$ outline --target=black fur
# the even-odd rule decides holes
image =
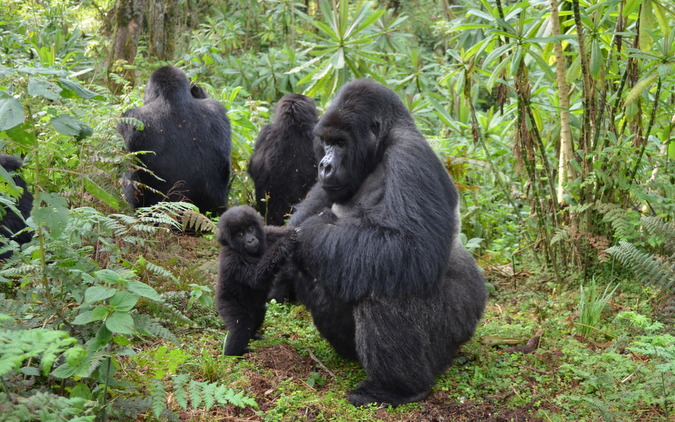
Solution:
[[[192,96],[196,99],[205,99],[209,98],[207,93],[206,92],[202,87],[195,83],[190,84],[190,91]]]
[[[133,117],[143,122],[144,130],[138,130],[134,124],[119,122],[117,129],[123,137],[127,148],[130,152],[153,151],[139,156],[140,161],[152,173],[142,170],[124,175],[125,180],[124,193],[127,200],[134,208],[153,205],[163,200],[192,202],[203,212],[220,210],[226,207],[230,172],[231,137],[229,120],[224,107],[216,100],[208,99],[202,88],[195,85],[191,88],[189,80],[183,71],[175,67],[165,66],[153,72],[146,87],[143,106],[125,112],[122,117]]]
[[[385,403],[396,405],[421,400],[428,394],[436,379],[450,364],[459,346],[470,339],[482,315],[486,299],[484,280],[475,262],[459,241],[460,223],[458,208],[458,192],[440,161],[416,127],[408,110],[393,91],[373,81],[357,80],[343,86],[314,130],[324,151],[319,167],[319,180],[289,222],[299,228],[297,260],[309,276],[298,278],[298,297],[309,309],[319,330],[344,357],[358,357],[368,377],[348,395],[352,404]]]
[[[14,174],[12,178],[15,184],[24,190],[15,206],[20,213],[20,216],[12,210],[8,208],[4,207],[4,215],[0,215],[0,245],[5,245],[5,241],[2,237],[16,241],[19,245],[29,242],[32,238],[32,234],[26,231],[16,235],[16,233],[26,228],[25,220],[29,217],[33,204],[33,196],[29,191],[25,182],[20,175]],[[8,155],[0,155],[0,165],[9,173],[17,171],[23,165],[17,157]],[[10,251],[0,254],[0,259],[6,259],[10,257],[12,253]]]
[[[267,224],[281,226],[291,211],[292,206],[303,200],[309,190],[316,181],[317,173],[317,163],[314,148],[314,137],[312,131],[318,119],[316,107],[313,99],[300,94],[287,94],[277,103],[273,122],[264,127],[257,138],[249,166],[249,172],[255,184],[257,209],[265,218]]]
[[[246,206],[236,206],[223,213],[219,220],[217,241],[221,244],[219,259],[219,275],[216,287],[216,307],[229,332],[226,340],[225,354],[239,356],[247,352],[249,341],[255,337],[264,320],[266,309],[265,305],[274,274],[270,271],[266,272],[258,267],[263,256],[269,245],[274,243],[289,233],[289,229],[274,227],[263,227],[263,219],[253,208]],[[259,275],[267,273],[268,277]]]

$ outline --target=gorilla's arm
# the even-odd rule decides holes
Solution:
[[[270,248],[281,239],[285,238],[293,232],[293,228],[288,227],[272,226],[264,226],[263,228],[266,238],[267,247]]]
[[[256,266],[255,276],[255,284],[260,285],[267,285],[272,282],[279,272],[282,265],[291,265],[293,255],[296,249],[297,239],[297,230],[292,228],[284,227],[285,228],[266,226],[265,229],[266,233],[270,229],[277,229],[275,235],[280,235],[272,243],[268,236],[268,248]]]
[[[320,183],[316,183],[307,194],[307,198],[295,206],[295,211],[290,218],[289,225],[294,226],[300,226],[306,219],[329,209],[332,205]]]

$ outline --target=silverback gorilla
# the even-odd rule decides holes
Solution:
[[[131,117],[144,122],[142,130],[129,122],[121,121],[117,128],[124,139],[127,148],[130,152],[151,151],[138,157],[147,170],[141,169],[125,176],[124,195],[133,208],[153,205],[163,200],[192,202],[203,212],[210,211],[214,212],[226,207],[230,172],[231,137],[229,120],[221,103],[208,97],[203,89],[196,85],[191,86],[186,74],[174,66],[165,66],[154,71],[147,82],[143,106],[125,112],[121,117]]]
[[[263,218],[250,206],[235,206],[223,213],[219,219],[217,240],[222,245],[219,256],[219,274],[216,289],[216,308],[228,330],[225,351],[226,355],[241,356],[248,351],[248,342],[257,336],[257,332],[263,324],[266,311],[266,301],[274,276],[271,263],[262,259],[269,246],[293,230],[287,228],[275,227],[263,227]],[[271,268],[259,269],[259,265],[264,265]]]
[[[28,191],[26,183],[20,175],[14,174],[12,178],[15,184],[24,190],[16,203],[16,209],[20,212],[20,216],[12,210],[4,206],[5,215],[0,215],[0,241],[0,247],[5,247],[5,240],[1,238],[2,236],[15,241],[20,245],[29,242],[32,238],[32,234],[28,232],[24,232],[18,235],[14,235],[26,227],[25,221],[30,215],[33,204],[33,195]],[[0,157],[0,165],[9,173],[15,172],[22,166],[22,162],[15,156],[1,154]],[[7,259],[13,254],[10,250],[0,254],[0,259]]]
[[[282,226],[286,217],[291,211],[291,207],[304,199],[307,193],[316,181],[317,171],[313,130],[318,118],[314,100],[301,94],[287,94],[277,103],[273,122],[264,127],[257,138],[253,154],[250,161],[249,171],[255,185],[257,209],[265,218],[268,225]]]
[[[481,272],[458,238],[461,226],[458,208],[458,192],[440,161],[416,127],[406,107],[392,90],[370,80],[355,80],[342,87],[314,130],[323,149],[323,157],[319,163],[318,181],[289,222],[298,228],[295,259],[309,277],[300,277],[295,284],[298,298],[308,307],[319,330],[344,358],[358,358],[368,376],[348,396],[352,404],[386,403],[394,405],[418,401],[426,397],[438,376],[450,365],[459,346],[471,338],[482,315],[487,296]]]

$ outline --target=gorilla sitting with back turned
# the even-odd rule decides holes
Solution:
[[[317,111],[313,99],[299,94],[287,94],[277,103],[273,122],[263,127],[256,141],[249,167],[249,172],[254,182],[258,212],[264,216],[268,225],[282,226],[286,217],[290,214],[292,206],[303,200],[317,178],[317,162],[315,154],[313,129],[318,119]]]
[[[204,90],[197,85],[191,85],[184,71],[172,66],[165,66],[154,71],[147,82],[143,106],[125,112],[121,117],[131,117],[142,121],[144,126],[142,130],[129,122],[121,121],[117,128],[124,139],[127,148],[130,152],[151,151],[138,156],[144,167],[135,172],[125,175],[124,195],[133,208],[150,206],[164,200],[193,202],[202,212],[210,211],[215,212],[226,207],[230,172],[231,137],[229,120],[224,106],[219,102],[209,98]]]
[[[342,87],[314,130],[324,151],[319,166],[318,181],[289,222],[298,228],[297,241],[283,241],[296,246],[292,258],[307,275],[296,280],[297,297],[308,307],[319,330],[343,357],[359,359],[368,376],[348,396],[352,404],[386,403],[394,405],[418,401],[426,397],[438,376],[450,365],[459,346],[471,338],[482,315],[487,296],[482,275],[475,262],[459,240],[461,225],[458,207],[458,192],[441,162],[416,127],[408,110],[392,90],[370,80],[356,80]]]

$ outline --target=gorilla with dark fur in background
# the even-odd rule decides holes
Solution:
[[[216,289],[216,308],[225,323],[228,333],[225,348],[225,355],[241,356],[248,351],[248,342],[257,336],[257,332],[263,324],[266,311],[266,300],[275,274],[265,269],[259,269],[259,265],[273,265],[261,260],[270,245],[286,235],[291,233],[293,229],[277,227],[263,227],[263,218],[250,206],[236,206],[223,213],[219,220],[217,240],[221,245],[219,260],[219,274]]]
[[[23,189],[16,205],[17,210],[21,213],[21,217],[11,209],[4,207],[4,215],[0,215],[0,236],[16,241],[19,245],[29,242],[32,238],[31,232],[24,232],[18,235],[14,235],[26,227],[25,221],[30,215],[33,204],[33,196],[29,191],[25,182],[19,174],[13,174],[12,179],[17,186]],[[0,166],[9,173],[17,171],[23,164],[17,157],[4,154],[0,156]],[[7,259],[13,254],[9,251],[4,253],[0,254],[0,259]],[[5,246],[4,239],[0,240],[0,246]]]
[[[318,119],[317,111],[313,99],[299,94],[287,94],[277,103],[273,122],[263,127],[257,138],[249,166],[249,172],[255,185],[257,209],[265,218],[267,224],[281,226],[291,211],[292,206],[303,200],[317,178],[317,162],[314,147],[313,129]]]
[[[147,82],[143,106],[125,112],[121,117],[132,117],[144,123],[142,130],[131,122],[122,120],[117,128],[130,152],[151,151],[138,156],[144,168],[125,175],[124,193],[128,202],[135,208],[154,205],[162,200],[191,202],[203,212],[216,212],[226,207],[230,172],[231,139],[230,124],[225,108],[220,102],[208,98],[205,91],[196,84],[191,86],[186,74],[174,66],[165,66],[154,71]]]
[[[474,260],[458,239],[461,227],[457,190],[439,159],[418,130],[407,108],[392,90],[370,80],[355,80],[342,87],[314,130],[323,150],[316,184],[291,219],[290,224],[298,228],[295,243],[290,238],[281,242],[296,245],[293,259],[307,275],[296,280],[297,297],[309,308],[318,329],[343,357],[359,359],[368,376],[348,396],[352,404],[386,403],[394,405],[418,401],[426,397],[438,376],[450,365],[458,348],[472,337],[483,312],[487,296],[482,275]]]

